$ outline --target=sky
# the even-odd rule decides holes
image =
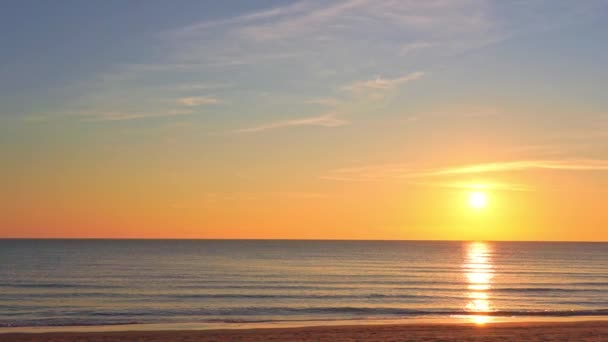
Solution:
[[[11,1],[4,1],[0,13],[0,156],[1,160],[0,237],[49,238],[238,238],[313,239],[548,240],[608,241],[608,57],[608,0],[485,1],[467,0],[213,1]],[[473,208],[466,202],[472,191],[483,192],[489,201],[485,208]]]

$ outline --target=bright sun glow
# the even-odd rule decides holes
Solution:
[[[471,192],[469,195],[469,204],[472,208],[479,209],[486,207],[487,203],[488,202],[486,193],[477,191],[475,192]]]

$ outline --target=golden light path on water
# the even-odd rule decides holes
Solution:
[[[491,318],[488,314],[492,309],[490,300],[489,291],[492,285],[492,279],[494,275],[494,271],[491,258],[492,254],[491,248],[489,244],[482,242],[473,242],[467,245],[466,257],[463,265],[464,275],[466,278],[468,291],[467,296],[469,300],[465,306],[465,311],[472,313],[470,319],[477,324],[483,324],[489,322]]]

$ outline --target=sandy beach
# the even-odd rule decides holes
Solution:
[[[240,341],[266,342],[271,341],[288,341],[292,342],[315,341],[349,342],[354,341],[466,341],[543,341],[547,342],[560,341],[608,341],[608,321],[594,321],[590,322],[502,323],[485,325],[465,324],[416,324],[339,326],[259,329],[186,331],[132,331],[118,332],[56,333],[0,334],[0,341],[12,342],[25,341],[37,342],[42,341],[64,342],[79,341],[137,341],[141,342],[164,341],[186,342],[191,341],[213,341],[217,342]]]

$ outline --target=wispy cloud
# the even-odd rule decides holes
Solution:
[[[425,74],[425,73],[421,71],[417,71],[407,74],[403,75],[399,77],[391,79],[378,77],[378,78],[372,80],[358,81],[352,84],[344,86],[342,89],[344,90],[358,92],[369,90],[389,90],[404,84],[410,82],[421,79]]]
[[[255,26],[249,26],[243,29],[241,33],[246,36],[259,41],[264,40],[279,39],[301,34],[307,32],[315,31],[322,25],[334,20],[348,12],[366,5],[370,5],[372,1],[368,0],[345,0],[347,1],[334,2],[324,6],[320,6],[317,4],[312,8],[309,7],[307,11],[301,11],[304,7],[305,2],[300,2],[300,6],[292,5],[286,8],[296,11],[284,11],[284,15],[278,21],[270,23],[266,23]]]
[[[372,165],[350,168],[345,168],[334,170],[322,178],[327,179],[349,181],[370,181],[388,179],[400,179],[434,177],[443,177],[491,173],[510,172],[532,170],[552,170],[575,171],[608,171],[608,160],[600,159],[566,159],[562,160],[525,160],[488,163],[472,164],[433,168],[422,168],[409,164],[394,164]]]
[[[310,4],[304,1],[296,2],[296,3],[284,6],[261,10],[245,14],[238,16],[221,19],[201,22],[177,29],[170,32],[171,36],[186,36],[196,34],[214,27],[227,26],[235,26],[244,25],[249,23],[263,20],[267,20],[288,15],[293,15],[309,8]]]
[[[308,126],[331,127],[337,127],[347,125],[349,122],[343,119],[338,118],[335,113],[324,114],[324,115],[309,117],[292,119],[272,122],[251,127],[240,129],[232,131],[238,133],[252,133],[275,129],[296,126]]]
[[[80,121],[87,122],[99,122],[122,121],[155,118],[170,117],[184,115],[189,115],[195,113],[190,110],[168,110],[168,111],[153,113],[140,113],[118,112],[89,113],[83,113],[78,116],[84,116]]]
[[[608,160],[586,159],[575,159],[573,160],[530,160],[490,163],[468,165],[445,168],[420,174],[422,175],[435,176],[484,173],[495,172],[518,171],[536,169],[567,170],[573,171],[608,170]]]
[[[244,66],[271,62],[279,56],[306,56],[308,63],[324,69],[317,59],[309,59],[321,51],[330,67],[342,66],[344,53],[350,51],[347,64],[370,62],[370,55],[382,54],[381,60],[401,59],[403,52],[431,48],[443,52],[464,49],[491,41],[499,34],[490,17],[490,10],[483,0],[451,1],[344,0],[331,2],[312,0],[308,1],[297,1],[288,5],[246,13],[235,17],[197,23],[168,32],[165,37],[176,48],[172,48],[175,66],[195,62],[202,66]],[[375,44],[359,44],[361,36],[375,40]],[[394,32],[402,32],[398,39],[394,37]]]
[[[219,103],[219,100],[217,98],[213,97],[193,96],[195,97],[183,97],[176,100],[177,104],[189,107],[192,107],[204,105],[215,104]]]
[[[196,99],[196,90],[219,89],[216,94],[224,101],[237,102],[247,98],[236,94],[260,92],[301,93],[302,88],[294,85],[314,85],[315,94],[309,93],[286,106],[296,106],[312,96],[323,96],[340,90],[345,80],[362,80],[342,87],[353,95],[366,90],[374,95],[424,77],[422,70],[399,76],[387,74],[388,70],[418,70],[427,65],[416,51],[424,50],[424,56],[439,62],[460,53],[491,44],[510,36],[514,31],[526,33],[537,20],[530,20],[530,15],[542,17],[544,22],[564,22],[563,12],[572,14],[571,8],[592,6],[566,1],[558,13],[537,10],[541,5],[515,4],[513,18],[503,22],[493,4],[484,0],[446,1],[338,0],[329,2],[320,0],[296,0],[287,5],[260,9],[234,16],[199,22],[157,33],[163,48],[157,53],[144,55],[134,64],[114,65],[83,86],[73,87],[85,92],[84,96],[77,95],[63,110],[79,110],[91,108],[118,113],[129,112],[146,113],[155,110],[163,99],[177,99],[179,105],[189,107],[218,103],[211,98]],[[195,84],[202,81],[231,85],[229,90],[213,85]],[[108,116],[109,117],[146,117],[142,113]],[[334,106],[331,110],[341,112],[342,108]],[[367,80],[377,74],[385,76]],[[331,74],[321,75],[331,69]],[[247,72],[232,72],[238,69]],[[167,85],[169,78],[174,83]]]

